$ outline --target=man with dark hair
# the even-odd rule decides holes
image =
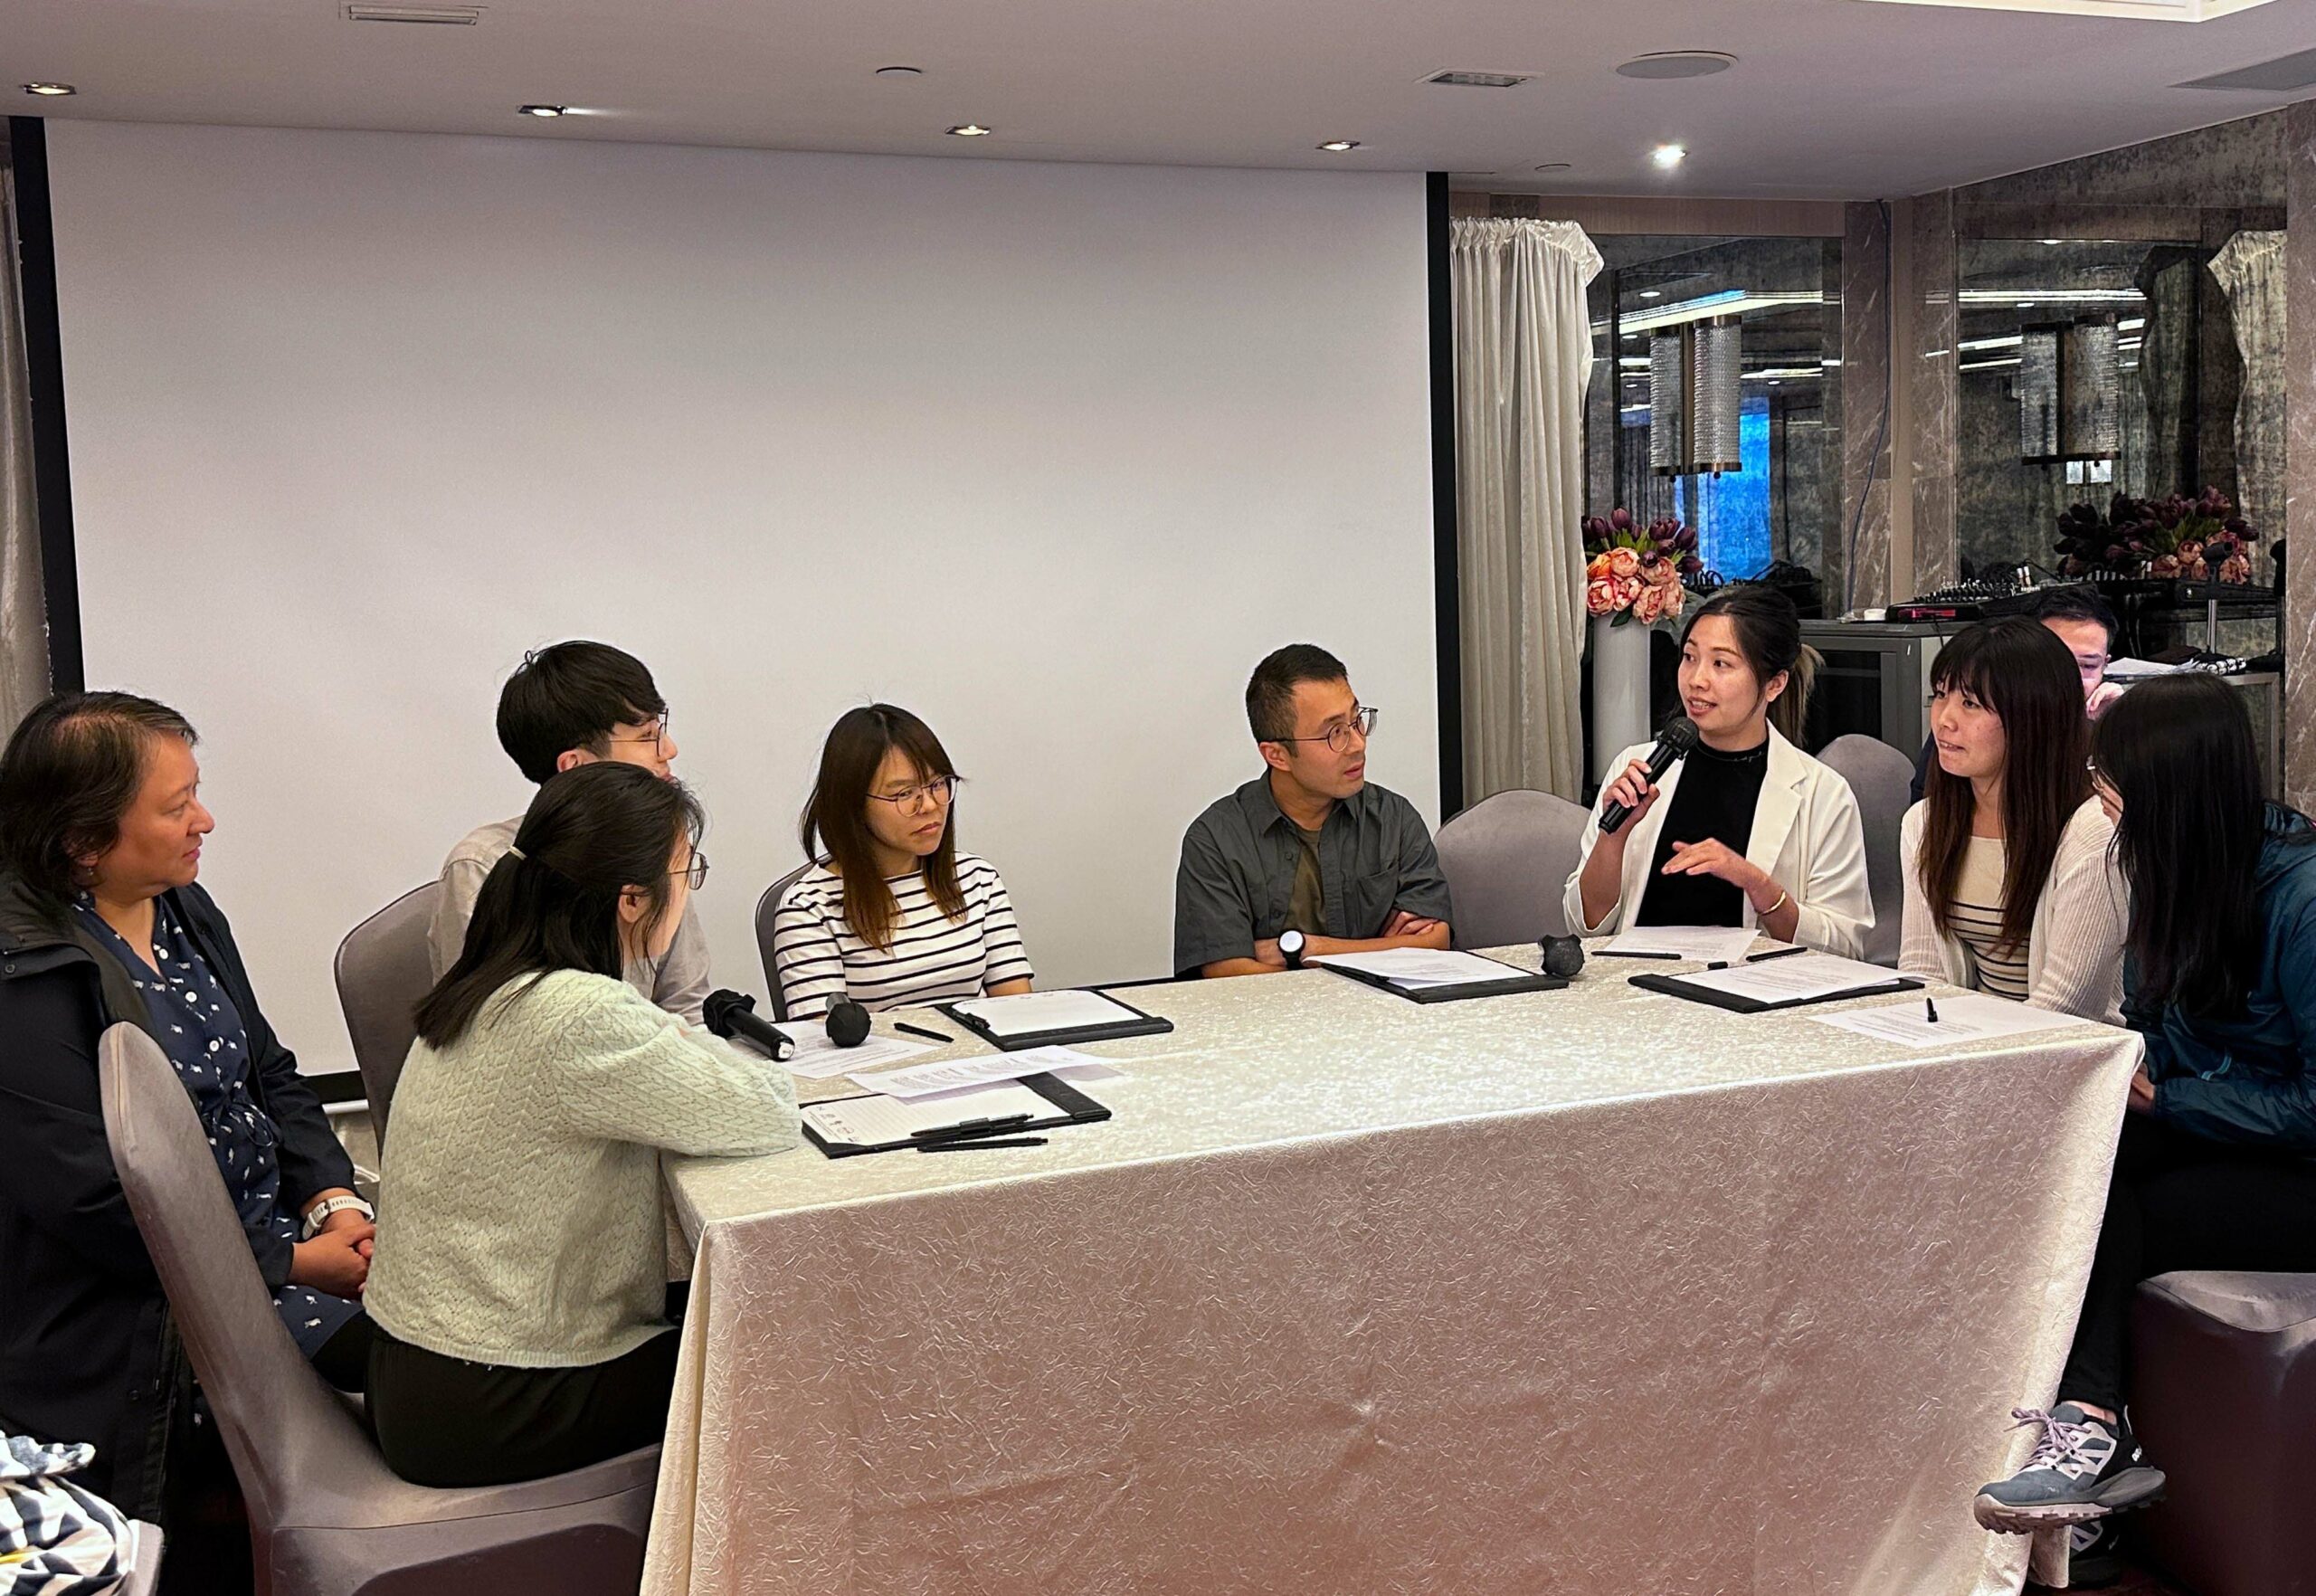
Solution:
[[[2102,681],[2120,626],[2113,609],[2093,586],[2084,584],[2051,588],[2034,594],[2026,607],[2018,613],[2040,622],[2062,641],[2074,660],[2083,684],[2086,716],[2094,720],[2123,693],[2121,686]],[[1927,738],[1918,756],[1910,790],[1912,803],[1922,802],[1928,773],[1936,756],[1935,738]]]
[[[1201,813],[1185,834],[1178,873],[1174,964],[1177,974],[1235,975],[1296,968],[1309,955],[1403,947],[1446,948],[1449,944],[1449,896],[1429,831],[1407,799],[1366,781],[1367,747],[1379,712],[1359,705],[1341,660],[1315,644],[1294,644],[1277,651],[1257,666],[1246,691],[1247,716],[1267,770]]]
[[[527,779],[542,784],[559,772],[598,760],[633,764],[668,779],[679,749],[669,730],[669,708],[644,664],[622,650],[596,642],[573,640],[530,653],[503,687],[496,717],[500,743]],[[442,868],[438,898],[429,933],[431,964],[437,981],[459,957],[478,895],[491,869],[512,845],[521,816],[480,826],[455,847]],[[661,958],[632,961],[624,973],[629,983],[662,1008],[699,1027],[709,984],[707,949],[692,902],[688,901],[674,942]]]

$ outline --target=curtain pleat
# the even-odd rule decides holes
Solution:
[[[0,738],[11,732],[25,712],[47,692],[49,684],[45,615],[33,491],[27,373],[12,178],[0,166],[0,243],[6,252],[0,260]]]

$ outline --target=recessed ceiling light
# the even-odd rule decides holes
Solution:
[[[945,130],[948,135],[963,138],[977,138],[990,136],[993,129],[975,123],[967,123],[950,127]]]
[[[1320,150],[1335,153],[1344,153],[1361,147],[1361,140],[1336,139],[1324,142],[1316,147]]]
[[[1659,168],[1669,170],[1678,166],[1685,158],[1687,152],[1684,147],[1676,144],[1665,144],[1657,147],[1651,151],[1650,159]]]
[[[874,69],[874,76],[885,79],[908,79],[924,75],[922,68],[905,65],[889,65]]]
[[[2055,238],[2045,238],[2038,242],[2045,246],[2056,246],[2062,243],[2062,240]]]
[[[568,113],[569,108],[561,105],[546,104],[526,104],[517,108],[519,114],[528,117],[546,119],[561,118]]]
[[[58,82],[29,82],[22,85],[23,91],[28,94],[45,97],[56,97],[70,96],[78,92],[74,85]]]
[[[1655,299],[1662,297],[1662,290],[1640,290],[1639,297],[1644,299]]]
[[[2194,23],[2206,22],[2266,4],[2269,0],[1884,0],[1884,2],[2031,12],[2054,14],[2159,20]]]
[[[1646,53],[1623,62],[1614,69],[1617,74],[1629,79],[1659,81],[1688,79],[1720,73],[1736,63],[1738,58],[1726,52],[1711,51],[1674,51]]]
[[[2030,300],[2021,300],[2017,302],[2017,309],[2022,309],[2035,308],[2037,301]]]
[[[1543,163],[1532,168],[1538,173],[1547,173],[1571,170],[1571,163],[1563,161]]]

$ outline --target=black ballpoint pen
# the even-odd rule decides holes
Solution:
[[[988,1147],[1007,1148],[1046,1146],[1048,1139],[1044,1137],[1015,1137],[957,1136],[919,1142],[916,1150],[923,1154]]]
[[[953,1125],[928,1128],[911,1133],[911,1139],[921,1144],[959,1138],[981,1137],[1025,1126],[1030,1117],[1030,1114],[1025,1113],[963,1121]]]
[[[938,1042],[948,1043],[956,1040],[943,1033],[896,1021],[893,1027],[897,1031]]]

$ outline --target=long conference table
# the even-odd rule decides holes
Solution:
[[[2071,1337],[2139,1041],[2096,1024],[1923,1051],[1818,1024],[1811,1015],[1892,998],[1744,1017],[1630,986],[1630,962],[1596,957],[1567,990],[1423,1006],[1323,971],[1124,991],[1173,1033],[1087,1047],[1128,1073],[1084,1088],[1115,1113],[1030,1149],[828,1158],[813,1148],[748,1160],[669,1160],[674,1206],[698,1252],[643,1584],[650,1596],[1126,1592],[1932,1593],[2016,1591],[2027,1547],[1972,1523],[1972,1490],[2016,1461],[2008,1409],[2049,1399]],[[801,1083],[806,1099],[859,1090],[841,1080]],[[968,1041],[914,1061],[986,1050]],[[1534,968],[1533,947],[1496,954]]]

